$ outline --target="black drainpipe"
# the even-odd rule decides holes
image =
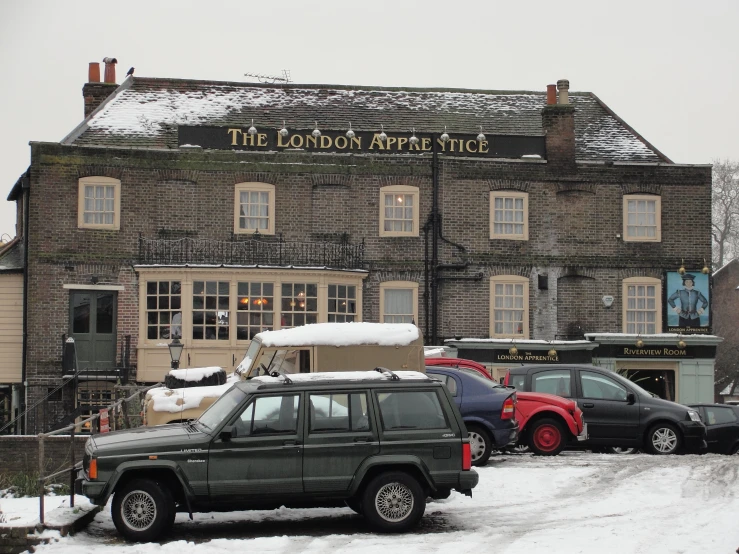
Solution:
[[[29,248],[29,234],[30,192],[30,167],[22,179],[23,218],[23,241],[24,253],[23,270],[24,274],[23,281],[23,312],[22,335],[22,376],[21,381],[23,385],[19,415],[25,413],[28,395],[27,376],[27,354],[28,332],[28,294],[29,272],[28,266]],[[22,434],[27,433],[27,413],[22,420]]]
[[[432,137],[432,185],[433,189],[431,217],[432,239],[432,252],[431,269],[433,274],[431,280],[431,297],[432,308],[431,338],[430,345],[436,345],[438,338],[438,282],[437,278],[438,272],[438,196],[439,192],[438,143],[439,134],[433,132]]]
[[[430,321],[429,300],[429,281],[430,277],[429,258],[429,235],[431,224],[431,215],[430,215],[423,227],[424,235],[424,307],[425,323],[424,328],[425,332],[424,343],[429,344]]]

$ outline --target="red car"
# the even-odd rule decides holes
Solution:
[[[584,421],[582,412],[574,401],[550,394],[517,391],[516,418],[519,422],[519,445],[527,445],[533,453],[540,455],[556,455],[566,447],[587,439],[587,426]],[[481,364],[470,359],[443,358],[426,358],[425,362],[427,366],[439,366],[456,368],[461,371],[474,372],[488,379],[493,380],[486,368]]]

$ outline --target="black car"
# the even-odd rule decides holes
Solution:
[[[682,450],[699,451],[706,447],[706,428],[697,411],[684,405],[654,397],[635,383],[612,371],[590,365],[576,365],[551,364],[523,366],[509,369],[504,383],[523,391],[550,393],[575,400],[582,411],[588,424],[589,439],[579,444],[588,447],[644,448],[648,452],[655,454],[672,454]]]
[[[739,406],[716,404],[696,404],[690,406],[699,412],[707,430],[707,452],[732,455],[739,454]]]
[[[460,369],[435,366],[427,366],[426,371],[427,375],[440,380],[446,385],[459,409],[469,434],[471,445],[472,465],[483,466],[488,462],[492,451],[515,446],[518,439],[519,425],[515,417],[516,393],[514,389],[506,387],[479,375],[462,371]]]

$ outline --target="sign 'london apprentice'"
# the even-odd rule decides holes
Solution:
[[[320,136],[313,136],[313,130],[291,130],[284,136],[276,129],[266,129],[253,134],[248,133],[247,127],[178,126],[178,146],[197,146],[207,149],[261,151],[302,150],[312,152],[342,153],[413,154],[432,153],[435,143],[437,153],[454,156],[504,158],[518,158],[527,155],[546,157],[544,136],[486,135],[486,140],[477,141],[476,135],[449,134],[449,141],[440,141],[438,134],[416,133],[417,143],[411,141],[412,133],[401,133],[387,132],[386,140],[381,140],[379,132],[356,131],[351,138],[346,136],[346,131],[322,130]]]

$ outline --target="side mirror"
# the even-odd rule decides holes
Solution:
[[[630,392],[627,395],[627,403],[628,405],[632,405],[635,404],[636,400],[635,394]]]
[[[228,441],[237,436],[237,429],[233,426],[226,426],[220,431],[219,438],[224,441]]]

